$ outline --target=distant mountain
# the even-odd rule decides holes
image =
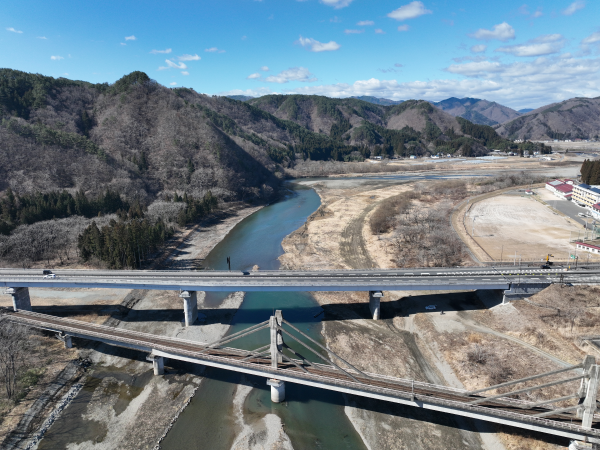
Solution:
[[[236,100],[240,101],[244,101],[244,102],[252,99],[256,97],[241,95],[228,95],[230,96],[225,96],[227,97]]]
[[[246,102],[282,119],[292,121],[313,132],[329,136],[338,141],[350,145],[364,147],[381,146],[397,154],[423,154],[430,152],[458,153],[465,155],[476,155],[488,153],[486,146],[502,147],[504,142],[491,127],[477,125],[461,118],[454,117],[422,100],[409,100],[393,106],[378,105],[354,98],[335,99],[321,96],[293,95],[267,95]]]
[[[379,98],[371,96],[354,96],[349,98],[352,98],[357,99],[368,102],[374,104],[386,106],[390,106],[402,103],[404,101],[402,100],[396,101],[388,99],[383,98]]]
[[[531,140],[572,139],[579,138],[583,139],[598,138],[600,134],[600,97],[594,98],[573,98],[565,101],[544,106],[497,127],[497,132],[504,137],[511,139],[527,139]]]
[[[521,109],[517,111],[521,114],[525,114],[534,110],[533,108],[524,108],[526,109]]]
[[[520,115],[517,111],[497,103],[475,98],[464,98],[460,99],[453,97],[433,104],[437,107],[454,116],[459,116],[477,124],[493,126],[515,118]]]

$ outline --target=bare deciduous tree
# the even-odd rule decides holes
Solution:
[[[17,390],[18,377],[21,368],[23,367],[25,356],[29,349],[31,344],[30,338],[32,330],[22,325],[3,319],[0,323],[0,375],[4,383],[7,396],[9,399],[13,398]]]

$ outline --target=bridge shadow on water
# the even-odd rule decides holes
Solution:
[[[481,302],[475,292],[453,292],[438,294],[409,294],[401,297],[395,296],[384,298],[381,303],[381,320],[390,320],[396,317],[404,317],[418,313],[433,314],[438,314],[455,311],[471,311],[485,309],[501,302],[501,295],[493,296],[493,303],[485,305]],[[62,317],[72,317],[88,315],[103,315],[110,316],[123,322],[181,322],[183,318],[183,308],[155,309],[135,309],[120,305],[54,305],[39,307],[34,305],[32,311]],[[346,321],[367,319],[371,317],[367,292],[364,294],[364,301],[360,302],[324,304],[320,307],[294,308],[294,315],[303,317],[315,316],[323,321]],[[201,308],[196,326],[215,324],[230,324],[232,319],[238,310],[233,308]],[[269,319],[273,312],[273,308],[259,308],[244,310],[244,321],[250,326]],[[435,310],[426,310],[425,306],[435,305]],[[287,311],[283,310],[284,319]]]

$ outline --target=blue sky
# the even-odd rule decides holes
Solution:
[[[453,96],[484,98],[515,108],[535,107],[577,96],[600,97],[600,0],[511,1],[485,2],[478,0],[449,1],[299,0],[141,1],[21,0],[0,5],[0,67],[94,82],[111,82],[137,69],[166,86],[186,86],[207,94],[242,94],[256,96],[271,93],[301,93],[342,97],[368,95],[393,99],[420,98],[437,101]]]

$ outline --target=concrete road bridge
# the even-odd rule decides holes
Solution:
[[[469,391],[404,379],[363,372],[312,339],[283,318],[282,312],[278,311],[268,320],[211,343],[197,342],[98,325],[25,311],[12,311],[6,309],[0,313],[0,320],[8,320],[56,333],[69,349],[75,337],[147,353],[147,359],[152,362],[155,375],[164,375],[166,359],[184,361],[264,377],[271,388],[272,402],[284,401],[286,382],[300,384],[482,420],[587,442],[600,443],[600,415],[595,414],[600,368],[593,357],[589,356],[580,364],[473,391]],[[541,401],[526,401],[515,399],[515,395],[544,390],[564,383],[571,383],[570,395],[549,399],[540,394]],[[265,343],[252,351],[229,347],[230,343],[266,329],[270,331]],[[313,355],[312,360],[319,358],[323,363],[310,362],[302,353]],[[481,395],[492,391],[496,392],[490,395]]]
[[[380,319],[380,300],[385,290],[504,290],[504,301],[532,295],[554,283],[583,284],[600,284],[600,267],[592,266],[588,269],[572,270],[557,267],[548,269],[506,266],[502,267],[473,267],[405,269],[332,270],[328,271],[196,271],[144,271],[58,270],[52,271],[57,278],[45,278],[40,269],[0,269],[0,286],[5,287],[5,293],[12,295],[14,310],[32,310],[28,288],[97,288],[177,290],[183,300],[185,324],[189,325],[197,319],[197,291],[358,291],[368,291],[370,295],[370,308],[374,319]]]

